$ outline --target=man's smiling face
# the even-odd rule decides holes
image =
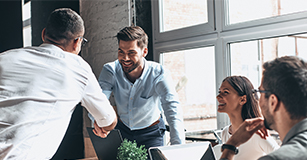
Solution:
[[[120,40],[119,42],[118,55],[118,59],[120,63],[122,66],[123,71],[128,74],[129,73],[135,70],[137,71],[139,67],[143,65],[143,63],[142,59],[144,56],[144,52],[145,48],[143,49],[139,48],[137,44],[137,40],[131,41],[126,41]]]

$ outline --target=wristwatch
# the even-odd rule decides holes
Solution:
[[[223,144],[221,148],[222,153],[224,149],[227,149],[232,151],[236,154],[234,155],[238,154],[239,151],[238,148],[232,145],[227,144]]]

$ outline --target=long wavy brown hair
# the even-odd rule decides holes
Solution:
[[[241,116],[243,120],[252,118],[261,117],[260,109],[258,105],[258,101],[255,96],[254,96],[252,91],[254,88],[251,82],[246,77],[242,76],[229,76],[224,79],[223,82],[226,81],[236,90],[239,96],[247,95],[246,96],[246,103],[243,105],[241,113]]]

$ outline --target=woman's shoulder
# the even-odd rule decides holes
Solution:
[[[278,149],[280,147],[277,143],[273,138],[273,137],[270,136],[265,139],[261,138],[258,134],[254,134],[251,139],[251,140],[253,144],[258,144],[258,146],[259,146],[265,151],[263,152],[270,153],[270,152],[275,150]]]
[[[228,133],[229,131],[229,129],[230,125],[226,126],[222,128],[222,133],[227,131]]]

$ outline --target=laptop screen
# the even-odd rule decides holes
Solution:
[[[195,143],[191,143],[179,145],[175,145],[158,147],[153,147],[149,148],[149,152],[150,158],[152,160],[188,160],[186,159],[193,160],[214,160],[216,159],[213,151],[210,142],[193,142]]]

